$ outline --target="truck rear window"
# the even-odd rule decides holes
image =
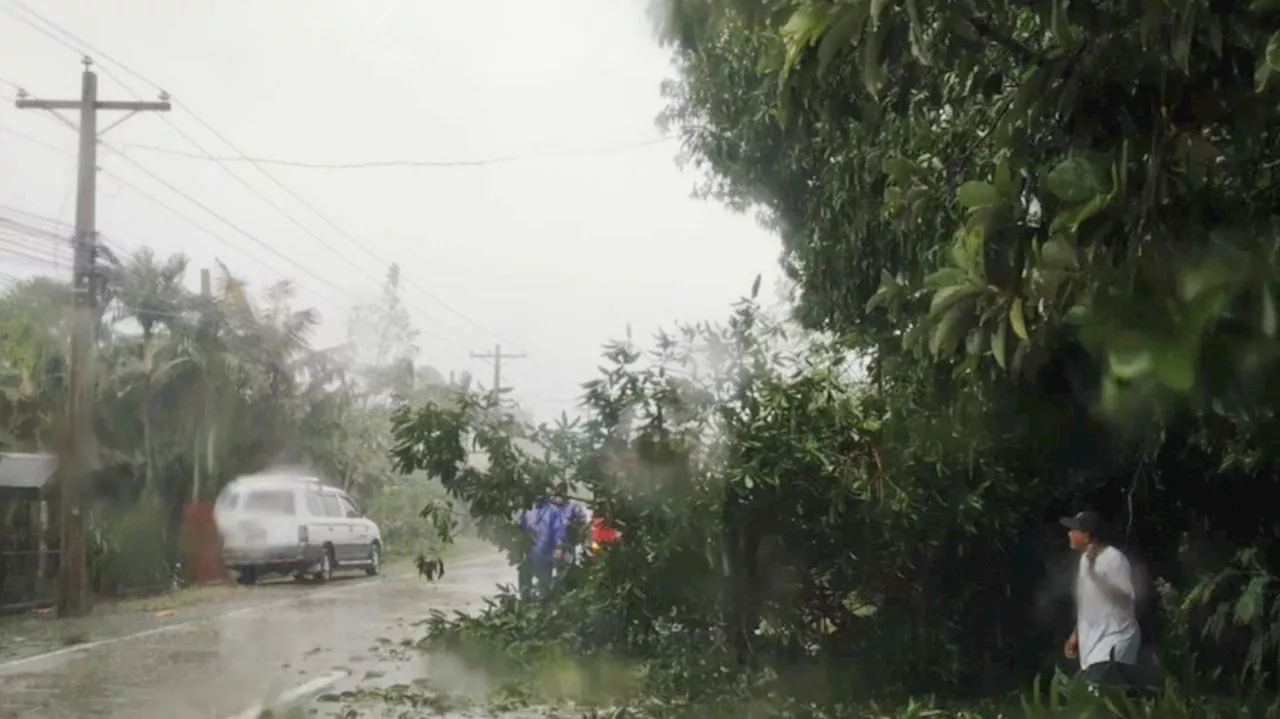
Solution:
[[[295,515],[295,499],[293,490],[282,489],[280,490],[259,490],[248,493],[243,502],[242,507],[244,511],[283,515]]]

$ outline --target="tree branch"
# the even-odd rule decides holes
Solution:
[[[983,20],[978,18],[969,18],[970,23],[978,34],[984,38],[994,42],[1008,50],[1024,62],[1033,62],[1038,60],[1038,54],[1029,47]]]

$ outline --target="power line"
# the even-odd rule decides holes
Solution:
[[[234,161],[249,162],[264,175],[323,221],[382,265],[388,263],[321,212],[313,205],[268,172],[257,159],[250,157],[188,107],[174,99],[173,104],[185,110],[201,125],[239,155]],[[33,10],[20,0],[14,0],[15,4],[37,19],[54,29],[81,47],[74,46],[7,8],[1,8],[22,22],[67,48],[80,54],[87,50],[116,65],[126,73],[163,92],[163,88],[118,60],[87,43],[74,34]],[[277,252],[258,239],[138,163],[114,147],[106,146],[124,160],[221,221],[306,274],[336,289],[336,285]],[[340,258],[354,265],[350,261],[246,182],[224,164],[232,160],[215,157],[167,118],[161,117],[181,136],[204,154],[204,159],[216,162],[226,171],[291,221],[305,231]],[[405,277],[405,283],[473,326],[499,339],[498,335],[415,282],[411,277]],[[444,164],[458,166],[510,162],[526,159],[537,159],[537,154],[480,160],[460,161]],[[137,98],[137,93],[107,69],[99,66],[103,73],[118,83]],[[634,147],[658,144],[671,138],[659,138],[630,146]],[[210,232],[197,223],[193,223],[204,231]],[[444,329],[455,331],[446,325],[440,325]],[[423,312],[423,317],[430,318],[431,314]],[[601,150],[586,150],[587,154]]]
[[[171,98],[173,105],[185,110],[193,119],[230,148],[244,161],[248,161],[265,176],[336,231],[383,265],[389,264],[303,198],[276,178],[188,107],[175,98]],[[13,1],[31,15],[82,47],[77,48],[62,40],[58,42],[79,53],[86,49],[114,64],[133,77],[164,93],[163,88],[118,60],[94,47],[66,29],[36,12],[20,0]],[[500,341],[501,337],[418,284],[407,276],[405,282],[450,312]],[[175,127],[169,119],[162,116],[165,121],[213,161],[219,161]],[[122,80],[106,73],[130,92],[136,95]],[[222,164],[223,169],[234,174],[226,165]],[[669,138],[649,142],[655,144]],[[29,25],[31,21],[21,18]],[[41,27],[41,33],[48,34]]]
[[[331,281],[311,271],[304,266],[285,255],[207,206],[181,190],[112,146],[102,141],[102,146],[113,152],[119,157],[169,189],[214,217],[290,265],[351,299],[344,289]],[[6,128],[0,127],[4,131],[42,145],[47,148],[62,153],[66,152],[31,136]],[[147,195],[117,176],[112,175],[141,194]],[[171,208],[167,208],[172,212],[189,220]],[[153,198],[148,198],[162,205],[164,204]],[[8,12],[13,13],[6,8],[0,7]],[[74,46],[66,45],[74,50]],[[138,96],[130,90],[131,94]],[[198,223],[192,223],[199,227]]]
[[[167,211],[204,233],[222,245],[253,262],[261,262],[261,260],[252,256],[221,235],[164,202],[117,174],[104,169],[103,174],[110,176],[145,199]],[[0,125],[0,132],[5,132],[61,154],[73,154],[33,136]],[[299,268],[295,262],[285,258],[291,267]],[[8,209],[30,215],[31,213],[10,207]],[[47,218],[41,218],[69,226],[65,223]]]
[[[34,23],[29,19],[22,16],[9,7],[4,6],[0,6],[0,11],[3,11],[19,21],[57,43],[62,45],[80,54],[82,52],[71,45],[64,40],[58,37],[46,29]],[[30,7],[21,2],[15,0],[15,4],[22,8],[34,16],[41,17],[30,8]],[[15,84],[15,89],[19,89]]]
[[[253,167],[319,218],[325,223],[379,264],[385,266],[390,264],[375,253],[304,198],[290,188],[259,164],[249,160]],[[441,298],[422,287],[410,277],[403,277],[406,283],[450,312],[476,327],[493,335],[492,331],[488,330]],[[247,155],[228,139],[184,105],[179,104],[193,119],[243,158],[248,159]],[[229,173],[231,168],[222,165]],[[423,312],[424,316],[430,317],[429,313]]]
[[[0,227],[0,237],[15,245],[25,246],[37,251],[52,251],[56,246],[49,242],[47,238],[35,236],[31,233],[20,230],[16,231],[12,228],[8,227]]]
[[[242,156],[213,157],[200,155],[179,150],[143,144],[126,143],[124,147],[198,160],[209,160],[217,162],[248,162],[254,164],[279,166],[306,169],[333,170],[348,170],[403,167],[410,168],[449,168],[490,166],[537,160],[589,156],[618,152],[658,145],[678,138],[670,135],[659,138],[609,147],[586,148],[558,153],[532,153],[476,159],[437,161],[421,160],[395,160],[342,163],[328,163],[297,161],[284,159]]]
[[[68,156],[74,157],[74,153],[58,147],[50,143],[35,137],[0,125],[0,132],[4,132],[29,141],[51,151]],[[11,101],[14,99],[9,97],[4,97],[4,99]]]
[[[165,180],[112,146],[102,143],[106,148],[185,199],[194,204],[297,269],[345,295],[346,291],[271,247]],[[44,17],[22,2],[14,3],[28,13],[57,30],[82,47],[77,47],[10,9],[0,6],[5,12],[63,46],[81,55],[86,49],[112,62],[150,85],[157,87],[154,83],[136,74],[126,66],[84,42],[73,34]],[[339,254],[276,204],[227,168],[231,175],[296,225],[313,236],[324,246],[341,258]],[[136,98],[140,96],[108,69],[99,66],[99,70],[115,81]],[[162,116],[163,120],[184,138],[199,149],[203,148],[167,118]],[[9,130],[13,134],[21,136],[21,133]],[[348,264],[356,265],[343,257]],[[28,136],[27,139],[41,142]]]
[[[214,161],[233,178],[291,223],[337,257],[363,274],[378,286],[381,286],[382,280],[350,260],[312,230],[308,228],[274,201],[269,198],[216,158],[198,142],[174,123],[168,117],[160,116],[161,120],[171,127],[174,131],[208,158]],[[102,73],[109,75],[136,97],[136,93],[106,69],[102,69]],[[122,151],[111,147],[114,152],[123,157]]]
[[[56,30],[80,47],[55,37],[59,43],[81,54],[87,50],[110,62],[141,82],[163,92],[160,86],[123,63],[98,49],[56,23],[41,15],[19,0],[14,0],[16,4],[32,16]],[[358,247],[362,249],[381,265],[388,264],[322,213],[315,207],[260,166],[253,164],[257,169],[275,184]],[[211,160],[219,163],[223,169],[283,214],[287,214],[239,176],[166,118],[162,117],[175,131]],[[198,123],[243,158],[248,159],[245,153],[188,107],[172,98],[174,105],[184,110]],[[481,329],[485,329],[470,318],[406,277],[405,282],[448,310]],[[137,93],[104,68],[103,72],[137,97]],[[48,31],[33,24],[29,19],[20,17],[9,11],[25,23],[52,37]],[[340,253],[320,240],[321,244],[340,257]],[[424,316],[430,318],[430,314],[423,312]],[[302,226],[290,216],[290,220]],[[354,265],[349,259],[343,258],[347,262]]]
[[[50,217],[33,212],[11,205],[0,204],[0,210],[5,210],[19,214],[32,219],[44,221],[57,226],[70,229],[75,226],[62,220]],[[4,126],[0,126],[0,130],[5,130]]]
[[[59,241],[70,241],[67,235],[56,231],[37,227],[18,220],[0,217],[0,225],[9,230],[21,232],[33,237],[38,237],[50,240]]]
[[[152,195],[117,174],[103,169],[102,173],[110,176],[145,199],[162,208],[209,236],[220,244],[253,262],[262,262],[257,258],[253,257],[225,237]],[[62,154],[71,154],[39,139],[0,125],[0,130],[34,143],[47,149]],[[0,205],[0,207],[29,217],[36,218],[65,227],[71,227],[64,222],[10,206]],[[115,247],[117,255],[128,258],[132,255],[132,251]],[[466,350],[465,348],[444,338],[437,338],[444,340],[442,344],[450,345],[456,349]],[[306,269],[285,258],[291,266],[306,272]],[[143,168],[143,172],[148,172],[155,179],[163,184],[167,184],[156,175]],[[207,211],[209,209],[185,196],[183,196]],[[349,300],[355,301],[350,295],[346,295]],[[122,155],[128,162],[132,159]],[[177,190],[180,195],[185,194]],[[214,213],[216,218],[220,216]]]
[[[227,248],[235,252],[251,262],[259,263],[261,260],[248,254],[244,250],[221,235],[165,202],[148,193],[119,175],[104,169],[103,174],[111,177],[143,198],[172,214]],[[71,154],[47,142],[4,126],[0,126],[0,131],[25,139],[46,149],[63,154]],[[35,214],[7,206],[7,209],[28,215]],[[71,227],[61,221],[41,217],[48,221],[56,222],[64,226]]]
[[[17,248],[32,253],[40,253],[42,257],[46,257],[53,261],[57,261],[56,247],[26,235],[14,233],[5,229],[0,229],[0,242],[12,248]]]
[[[326,241],[265,195],[246,181],[223,162],[217,162],[221,168],[277,212],[341,260],[354,268],[380,288],[384,280],[373,275],[344,255]],[[214,159],[212,154],[193,138],[177,126],[169,118],[161,116],[161,120],[167,124],[178,134],[203,153],[205,159]],[[302,204],[327,222],[329,220],[305,200],[264,170],[264,174]],[[225,143],[236,149],[228,140],[202,121],[184,106],[178,105]],[[108,70],[102,71],[137,97],[137,94],[122,81]],[[433,319],[430,313],[424,311],[420,308],[414,307],[427,320]],[[465,341],[455,330],[445,325],[438,326],[450,331]],[[379,264],[387,264],[381,258],[371,254]],[[124,157],[122,152],[114,148],[110,148],[119,155]],[[364,246],[352,239],[357,246],[368,251]],[[445,339],[434,333],[427,333],[435,336],[437,340]],[[292,263],[304,271],[308,271],[297,263]],[[449,339],[443,343],[448,344]],[[357,300],[354,304],[360,304]]]
[[[144,198],[168,211],[208,235],[216,241],[252,261],[259,262],[257,258],[248,255],[241,249],[224,237],[179,211],[116,174],[102,169],[103,173],[115,179]],[[71,228],[68,224],[59,220],[8,205],[0,205],[0,209],[16,213],[32,220],[39,220],[61,228]],[[101,233],[98,238],[120,259],[130,259],[136,253]],[[0,130],[37,143],[48,149],[63,152],[59,149],[28,135],[0,126]],[[462,350],[466,349],[446,338],[437,338],[445,345]],[[206,207],[184,195],[185,199],[192,201],[206,211],[211,211]],[[163,184],[165,181],[152,173],[152,177]],[[50,230],[40,230],[45,236],[49,236]],[[294,267],[306,271],[303,267],[291,262]],[[4,223],[4,219],[0,215],[0,226]],[[51,260],[44,259],[51,264],[55,264]],[[149,171],[139,166],[145,173]],[[348,299],[356,301],[347,294]],[[106,146],[114,151],[114,147]],[[215,217],[222,217],[215,213]],[[125,160],[132,161],[130,157]],[[176,190],[181,196],[181,191]]]
[[[38,253],[28,252],[18,249],[12,249],[0,243],[0,254],[44,264],[50,266],[56,266],[56,262],[53,258],[36,254]]]
[[[102,143],[103,147],[111,151],[118,157],[136,168],[154,180],[198,207],[233,230],[279,258],[320,282],[343,294],[347,293],[342,287],[310,270],[269,245],[260,238],[244,229],[208,206],[110,145]]]

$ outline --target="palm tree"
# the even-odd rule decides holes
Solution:
[[[291,430],[300,416],[295,397],[301,364],[309,358],[308,336],[319,320],[315,310],[294,310],[290,305],[294,292],[291,282],[279,282],[265,290],[261,303],[255,302],[246,284],[223,266],[217,296],[204,301],[193,350],[202,369],[204,397],[198,434],[193,456],[192,501],[200,499],[203,478],[212,479],[221,466],[214,460],[231,447],[232,431],[245,430],[253,437],[251,449],[242,445],[236,462],[250,464],[256,452],[269,452],[281,444],[281,438],[295,439]]]
[[[18,283],[0,296],[0,415],[5,423],[0,429],[0,444],[11,444],[23,449],[40,451],[47,447],[49,435],[62,411],[68,329],[67,323],[74,296],[65,284],[43,278],[35,278]]]
[[[189,294],[182,284],[189,261],[183,254],[173,255],[159,263],[151,249],[143,247],[116,274],[114,283],[117,321],[132,319],[141,327],[140,357],[142,377],[141,417],[143,432],[143,447],[145,474],[145,496],[152,500],[158,496],[154,465],[154,446],[152,424],[152,387],[155,352],[155,331],[158,325],[177,325]]]

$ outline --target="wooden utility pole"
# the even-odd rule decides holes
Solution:
[[[191,503],[198,503],[200,498],[201,484],[201,470],[202,452],[207,452],[206,439],[209,431],[210,395],[211,395],[208,358],[206,356],[201,375],[202,405],[193,442],[192,464],[193,468]],[[210,270],[204,267],[201,271],[201,284],[202,312],[208,313],[212,300],[212,287]]]
[[[521,359],[526,357],[525,353],[515,354],[503,354],[501,348],[500,344],[497,344],[492,353],[471,353],[472,358],[488,360],[493,360],[493,383],[492,392],[499,393],[502,387],[501,382],[501,371],[503,359]]]
[[[59,593],[59,616],[84,616],[91,608],[87,573],[87,540],[85,490],[97,465],[97,447],[94,423],[94,388],[92,380],[99,295],[99,278],[96,268],[96,151],[99,136],[137,112],[170,110],[170,104],[162,94],[161,102],[123,102],[98,100],[97,75],[91,70],[92,60],[85,56],[80,100],[51,100],[31,99],[21,90],[15,105],[20,109],[37,109],[49,111],[78,130],[79,140],[73,276],[75,304],[72,327],[68,410],[70,434],[68,455],[61,464],[59,473],[60,493],[61,545]],[[97,120],[99,110],[127,111],[128,115],[99,132]],[[58,110],[75,110],[79,112],[79,124],[59,115]]]

